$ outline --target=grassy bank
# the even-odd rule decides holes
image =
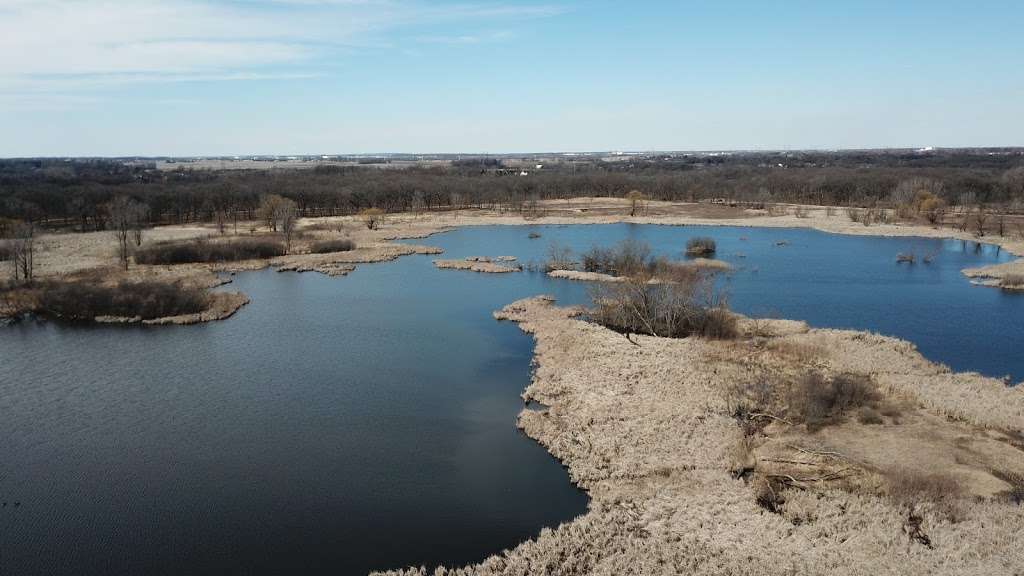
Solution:
[[[1020,503],[1024,488],[1024,391],[975,374],[956,374],[922,358],[908,342],[859,332],[811,329],[799,322],[742,320],[737,340],[679,339],[635,336],[633,343],[617,333],[579,318],[580,310],[555,308],[548,299],[517,301],[495,315],[513,321],[536,338],[534,379],[522,396],[548,406],[547,410],[521,412],[518,425],[565,464],[573,481],[588,491],[592,500],[587,514],[474,566],[439,570],[437,574],[773,574],[915,574],[958,573],[1013,574],[1024,566],[1018,543],[1024,527]],[[427,574],[415,569],[392,574]]]

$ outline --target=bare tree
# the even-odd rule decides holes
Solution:
[[[943,220],[946,210],[946,203],[940,198],[932,196],[920,202],[919,210],[933,226],[938,226]]]
[[[276,227],[280,228],[285,240],[285,251],[290,253],[291,242],[295,231],[298,218],[297,204],[291,200],[282,198],[277,204],[274,213],[274,219]]]
[[[642,210],[645,197],[639,190],[633,190],[626,194],[626,199],[630,201],[630,216],[636,216],[638,212]]]
[[[15,222],[10,228],[10,236],[9,247],[12,266],[13,279],[16,284],[20,281],[31,282],[34,274],[34,225],[30,222]]]
[[[964,192],[959,195],[958,200],[958,204],[961,212],[966,214],[970,213],[977,201],[977,195],[973,192]]]
[[[986,211],[983,206],[979,206],[976,216],[977,236],[985,236],[985,228],[987,220],[989,219],[990,213]]]
[[[279,195],[275,194],[267,194],[260,197],[260,204],[258,209],[258,213],[260,217],[265,223],[267,227],[273,231],[277,231],[278,221],[276,217],[279,205],[287,199]]]
[[[423,192],[418,190],[413,193],[410,204],[410,208],[416,217],[418,217],[425,211],[426,204]]]
[[[133,199],[126,196],[118,196],[108,204],[109,222],[110,228],[114,233],[118,243],[118,252],[119,258],[125,270],[128,270],[129,260],[131,249],[129,240],[132,233],[137,231],[139,244],[141,241],[141,226],[140,222],[145,211],[145,207]]]
[[[1003,174],[1001,180],[1012,198],[1017,198],[1024,197],[1024,166],[1020,166],[1009,170]]]
[[[136,247],[141,246],[142,241],[143,231],[146,226],[150,213],[150,207],[144,203],[134,202],[132,206],[133,212],[131,216],[131,228],[132,234]]]
[[[225,232],[226,215],[225,211],[221,208],[217,208],[214,212],[214,217],[217,228],[219,233],[223,235]]]
[[[368,208],[361,211],[359,215],[368,229],[373,230],[378,229],[380,224],[383,220],[384,216],[384,211],[378,208]]]

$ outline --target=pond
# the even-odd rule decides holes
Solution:
[[[558,462],[514,427],[522,389],[529,383],[532,340],[511,324],[494,322],[491,312],[517,299],[546,292],[565,304],[587,302],[587,285],[534,273],[488,274],[434,269],[431,256],[411,256],[389,263],[361,266],[347,278],[265,271],[239,274],[227,289],[249,293],[253,302],[228,321],[189,327],[89,327],[27,322],[0,329],[0,478],[0,568],[1,574],[352,574],[407,565],[463,564],[477,561],[586,511],[586,496],[572,486]],[[1009,260],[993,247],[953,241],[836,236],[806,230],[609,225],[464,228],[415,242],[444,247],[447,257],[515,255],[522,261],[543,260],[551,240],[581,250],[630,237],[649,242],[655,251],[679,259],[687,237],[706,234],[718,240],[718,257],[738,267],[722,281],[739,312],[803,319],[814,325],[869,329],[915,341],[926,356],[957,369],[1024,378],[1024,298],[970,285],[959,269]],[[895,254],[911,250],[936,255],[932,264],[896,265]]]

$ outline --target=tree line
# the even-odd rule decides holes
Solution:
[[[683,156],[641,157],[614,162],[597,159],[546,164],[542,170],[531,170],[528,176],[498,175],[495,162],[458,162],[447,165],[393,169],[359,166],[321,166],[314,169],[236,170],[157,170],[152,163],[131,163],[114,160],[0,160],[0,229],[14,221],[86,231],[124,227],[114,201],[122,197],[146,208],[133,216],[149,225],[215,222],[222,226],[231,221],[259,219],[267,197],[278,196],[293,202],[296,217],[349,215],[373,208],[385,212],[443,210],[476,207],[529,211],[538,201],[586,196],[625,197],[636,190],[649,200],[696,201],[719,198],[751,204],[794,203],[870,208],[893,207],[910,200],[922,188],[946,206],[960,205],[965,201],[1017,211],[1024,210],[1024,155],[968,153],[913,159],[885,153],[807,153],[769,156],[762,154],[698,157]]]

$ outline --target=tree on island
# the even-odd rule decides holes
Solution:
[[[633,190],[626,194],[626,199],[630,201],[630,216],[635,216],[642,210],[645,197],[639,190]]]

